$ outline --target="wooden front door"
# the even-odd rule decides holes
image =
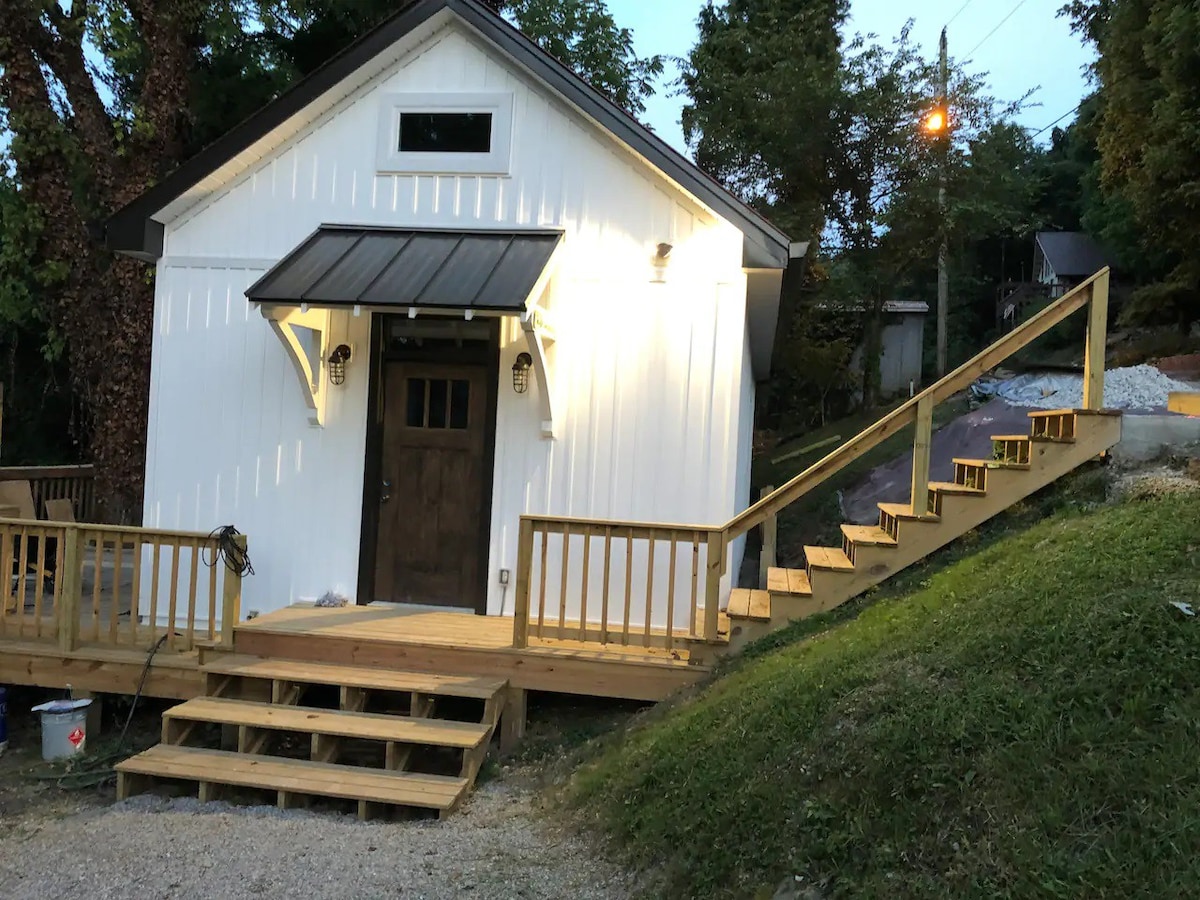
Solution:
[[[374,595],[377,600],[481,609],[485,587],[482,535],[487,532],[489,474],[485,470],[490,425],[487,413],[488,371],[484,365],[388,361],[382,374],[383,417]]]

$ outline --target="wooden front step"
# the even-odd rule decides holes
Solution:
[[[323,709],[206,697],[191,700],[164,712],[163,741],[170,743],[173,735],[180,732],[179,723],[208,723],[356,739],[470,750],[477,748],[490,736],[492,728],[486,724]]]
[[[117,765],[118,781],[118,799],[124,799],[137,792],[140,782],[148,778],[198,783],[202,799],[213,797],[212,785],[277,791],[281,807],[298,797],[325,797],[359,801],[359,817],[367,817],[370,804],[431,809],[444,815],[457,807],[469,789],[469,778],[369,769],[310,761],[246,755],[224,751],[165,745],[160,744]]]
[[[852,571],[854,566],[841,548],[804,546],[804,551],[810,578],[814,569],[821,569],[835,571]]]
[[[777,567],[768,568],[767,589],[769,593],[779,595],[802,596],[812,596],[812,591],[810,580],[806,571],[802,569],[789,569]]]
[[[470,676],[451,676],[397,671],[364,667],[236,655],[213,661],[203,668],[210,680],[228,678],[272,683],[279,682],[314,685],[332,685],[360,690],[371,690],[444,696],[483,700],[489,700],[505,689],[507,680]]]
[[[771,618],[771,602],[769,590],[734,589],[731,593],[727,613],[730,620],[744,619],[769,622]]]

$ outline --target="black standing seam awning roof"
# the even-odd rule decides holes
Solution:
[[[468,309],[520,312],[563,237],[560,231],[454,231],[425,229],[324,225],[246,291],[248,299],[264,303],[336,306],[417,307],[464,310]]]

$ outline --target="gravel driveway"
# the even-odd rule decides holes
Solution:
[[[580,837],[560,833],[537,814],[534,793],[505,779],[481,786],[461,811],[443,822],[361,823],[354,818],[266,808],[240,809],[217,803],[202,805],[191,799],[164,800],[150,795],[56,819],[22,817],[0,843],[0,895],[10,900],[42,900],[53,897],[154,899],[161,898],[262,898],[362,900],[369,898],[570,898],[574,900],[625,898],[633,892],[633,881]]]

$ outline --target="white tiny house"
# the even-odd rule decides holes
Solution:
[[[511,615],[518,523],[523,513],[719,525],[748,506],[755,385],[769,374],[783,273],[794,255],[788,238],[475,0],[415,0],[361,41],[171,175],[109,221],[108,242],[114,250],[154,261],[157,274],[144,516],[146,527],[206,530],[231,522],[248,535],[256,574],[245,581],[242,610],[266,612],[333,590],[359,602],[402,602]],[[727,571],[737,573],[742,546],[734,544]]]

